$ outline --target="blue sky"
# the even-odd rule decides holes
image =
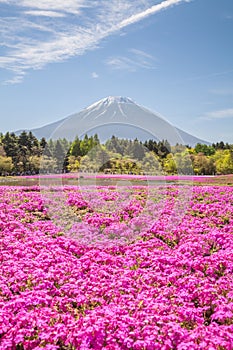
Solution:
[[[1,132],[20,129],[39,127],[65,117],[86,107],[96,101],[110,95],[131,97],[136,102],[162,115],[172,124],[198,137],[212,142],[223,141],[233,143],[233,0],[227,0],[129,0],[0,0],[0,94]]]

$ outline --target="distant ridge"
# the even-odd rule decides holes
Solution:
[[[172,144],[179,142],[185,145],[194,146],[198,143],[210,145],[210,142],[200,139],[176,127],[172,126],[157,114],[136,103],[129,97],[114,96],[110,96],[96,102],[79,112],[56,122],[34,129],[25,131],[31,131],[40,140],[43,136],[47,139],[51,138],[55,139],[64,137],[70,140],[74,139],[76,135],[89,134],[97,133],[102,142],[114,135],[123,138],[133,139],[136,137],[142,141],[151,138],[159,140],[166,139]],[[18,135],[22,130],[16,132]]]

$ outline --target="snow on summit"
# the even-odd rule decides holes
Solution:
[[[81,136],[94,131],[98,134],[101,140],[105,140],[114,135],[119,137],[133,139],[136,137],[142,141],[151,138],[155,140],[168,140],[172,145],[177,143],[192,146],[198,143],[207,143],[203,140],[201,140],[173,126],[158,114],[138,104],[128,97],[116,96],[109,96],[92,104],[83,110],[55,123],[47,125],[41,128],[30,130],[39,138],[44,137],[48,139],[51,138],[55,139],[62,138],[66,138],[71,141],[77,136]]]
[[[109,96],[107,97],[102,99],[94,103],[86,108],[87,109],[91,109],[95,107],[108,106],[114,103],[126,103],[135,104],[135,103],[132,99],[128,97],[116,96]]]

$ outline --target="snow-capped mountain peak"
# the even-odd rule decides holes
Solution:
[[[129,97],[115,96],[110,96],[108,97],[103,99],[102,102],[106,104],[117,103],[128,103],[132,104],[133,103],[134,105],[134,101],[130,98]]]
[[[102,107],[107,107],[111,105],[112,104],[135,104],[135,103],[132,99],[128,97],[116,96],[109,96],[107,97],[102,99],[94,103],[86,108],[87,109],[91,109],[95,108],[97,110]]]
[[[72,115],[62,120],[31,131],[39,138],[44,137],[48,139],[52,138],[56,139],[61,138],[66,138],[72,141],[77,135],[79,137],[92,130],[98,134],[101,140],[105,140],[109,138],[113,135],[123,138],[128,138],[132,139],[136,137],[140,140],[152,138],[158,140],[166,139],[172,144],[180,143],[192,146],[198,143],[208,143],[178,129],[168,123],[159,115],[139,105],[130,98],[119,96],[109,96],[96,102],[78,113]]]

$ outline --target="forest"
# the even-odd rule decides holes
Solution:
[[[86,135],[82,138],[76,137],[73,143],[65,139],[53,140],[47,140],[43,138],[39,140],[30,132],[23,131],[20,135],[8,132],[0,135],[0,176],[19,175],[32,175],[40,173],[93,172],[120,174],[144,174],[148,175],[175,174],[186,174],[208,175],[233,174],[233,145],[222,141],[210,145],[202,144],[198,144],[194,147],[179,145],[171,146],[167,140],[157,141],[151,139],[142,142],[137,139],[131,140],[119,138],[113,135],[110,139],[104,142],[100,142],[98,135],[90,136]]]

